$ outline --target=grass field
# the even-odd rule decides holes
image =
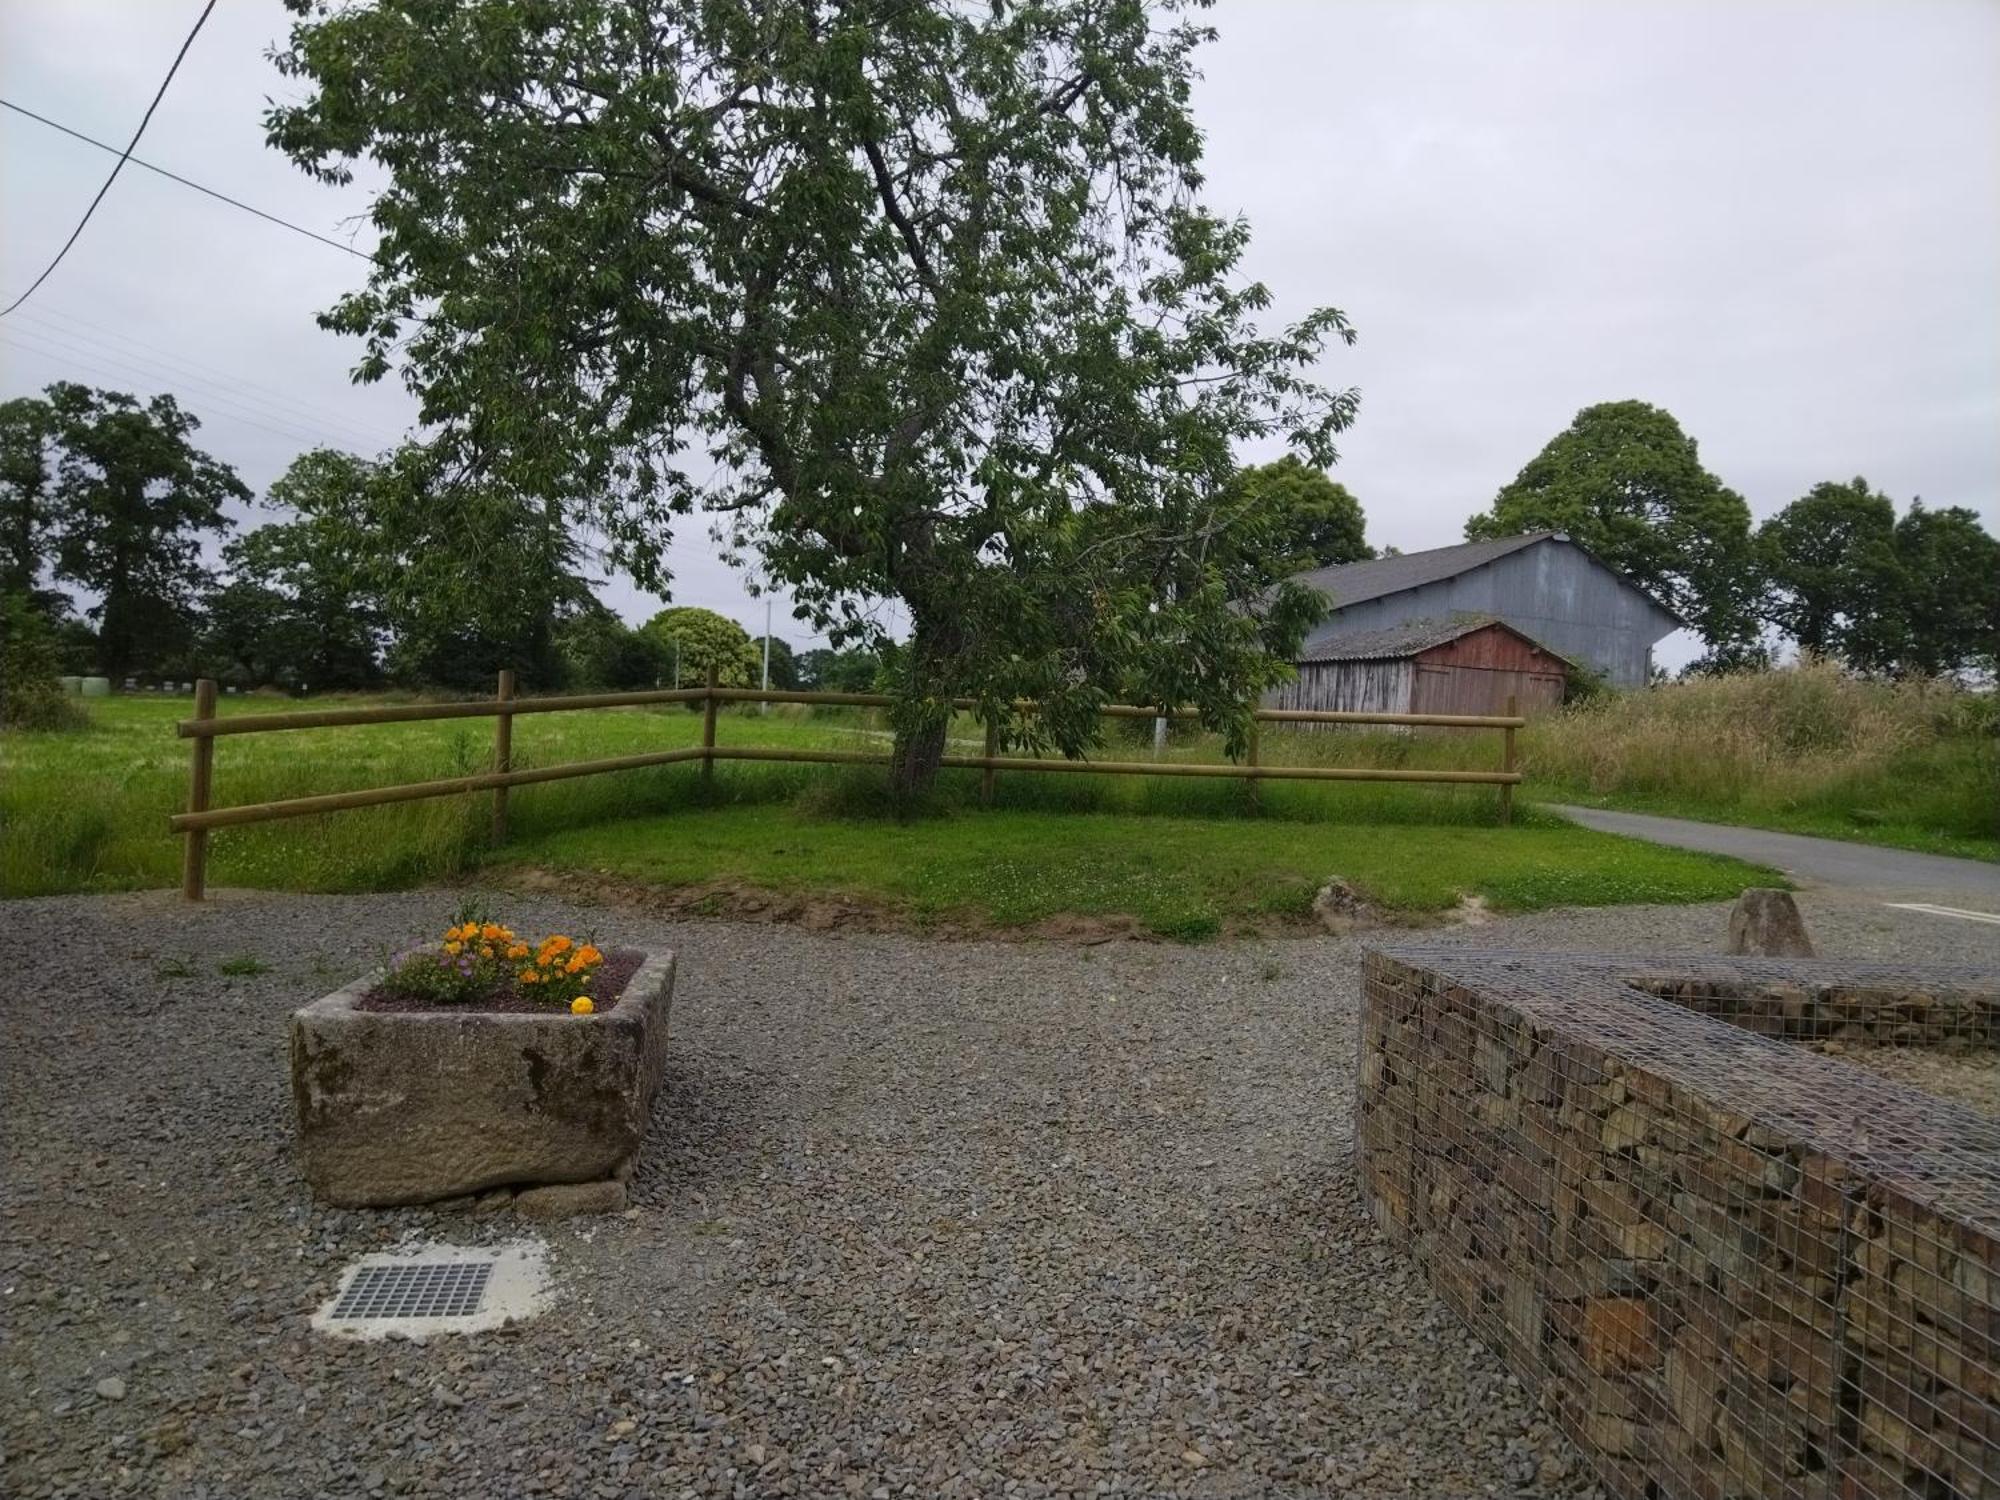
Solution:
[[[486,847],[487,798],[449,798],[220,831],[211,837],[211,884],[314,890],[382,889],[462,876],[493,862],[579,869],[677,885],[723,882],[843,895],[928,917],[1017,926],[1061,914],[1133,917],[1157,931],[1187,936],[1306,908],[1316,887],[1337,874],[1386,907],[1433,912],[1476,894],[1500,908],[1725,897],[1770,875],[1741,864],[1586,832],[1524,810],[1513,829],[1498,828],[1493,787],[1267,783],[1254,816],[1244,785],[1204,780],[1002,774],[995,808],[978,807],[976,774],[948,772],[922,818],[890,817],[877,771],[806,765],[723,763],[709,792],[686,764],[514,790],[510,845]],[[93,728],[80,733],[0,736],[0,892],[10,896],[170,886],[178,880],[179,845],[164,822],[185,796],[188,744],[172,734],[186,701],[121,697],[92,704]],[[223,805],[462,774],[489,764],[491,721],[467,720],[306,731],[216,741],[215,803]],[[515,763],[529,766],[698,743],[700,716],[675,708],[520,717],[515,726]],[[1498,765],[1498,735],[1411,737],[1266,732],[1263,757],[1271,763]],[[723,714],[720,743],[881,750],[888,741],[865,715]],[[224,699],[224,714],[283,710],[277,699]],[[1171,751],[1178,758],[1213,757],[1213,743],[1197,735]],[[1139,743],[1113,743],[1107,757],[1144,758]]]

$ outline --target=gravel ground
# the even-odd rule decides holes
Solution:
[[[290,1162],[285,1013],[352,976],[372,950],[441,925],[458,898],[421,893],[370,897],[226,897],[193,914],[159,897],[60,898],[2,906],[11,972],[0,1011],[0,1491],[10,1496],[488,1496],[1589,1494],[1573,1453],[1365,1220],[1349,1165],[1357,941],[1270,940],[1201,946],[950,943],[651,918],[510,900],[512,921],[680,951],[670,1072],[629,1214],[545,1229],[558,1285],[554,1312],[498,1335],[362,1345],[312,1336],[306,1321],[350,1257],[424,1234],[481,1244],[523,1232],[502,1220],[314,1208]],[[1450,933],[1449,941],[1511,946],[1717,951],[1724,912],[1714,907],[1555,913]],[[1827,954],[2000,959],[2000,930],[1808,898],[1808,917]]]
[[[1848,1063],[1953,1101],[1989,1117],[2000,1119],[2000,1055],[1990,1052],[1958,1054],[1930,1048],[1846,1046],[1835,1043],[1815,1048]]]

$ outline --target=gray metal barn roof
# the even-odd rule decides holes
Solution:
[[[1459,613],[1447,617],[1418,619],[1371,631],[1358,631],[1335,636],[1316,645],[1297,658],[1301,663],[1403,659],[1496,624],[1558,660],[1567,660],[1493,614]]]
[[[1445,580],[1549,539],[1568,539],[1563,532],[1544,530],[1525,534],[1331,566],[1295,575],[1294,581],[1328,594],[1335,608],[1340,608]]]

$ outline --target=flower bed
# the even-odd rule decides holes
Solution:
[[[440,945],[413,951],[293,1014],[291,1066],[301,1168],[317,1197],[340,1206],[384,1206],[441,1200],[498,1188],[623,1181],[636,1162],[663,1070],[674,966],[671,954],[611,954],[559,934],[530,945],[499,924],[470,919],[454,925]],[[606,1207],[615,1194],[591,1200]]]

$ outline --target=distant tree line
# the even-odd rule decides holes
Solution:
[[[198,421],[167,395],[142,403],[132,396],[59,382],[43,394],[0,403],[0,597],[5,599],[6,691],[25,704],[28,684],[64,672],[157,681],[212,675],[234,687],[326,691],[398,686],[484,692],[502,666],[517,670],[524,688],[637,689],[680,680],[698,684],[711,660],[733,686],[761,681],[764,648],[739,626],[706,609],[669,609],[635,630],[598,600],[575,519],[561,507],[521,495],[494,481],[447,481],[416,446],[374,460],[323,447],[299,455],[262,500],[272,519],[239,533],[224,505],[252,498],[234,471],[193,444]],[[805,652],[774,639],[770,650],[773,687],[874,682],[881,663],[874,651]],[[79,609],[70,587],[93,601]]]

